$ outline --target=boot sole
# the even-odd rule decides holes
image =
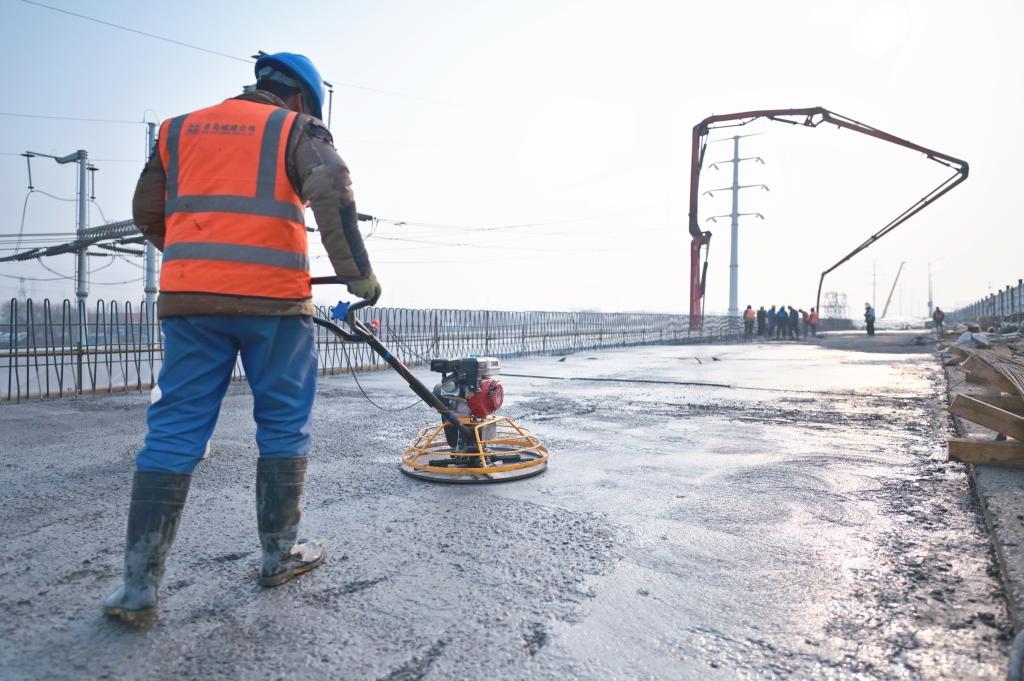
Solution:
[[[260,580],[261,586],[270,588],[279,586],[289,581],[296,576],[310,571],[318,567],[324,563],[326,559],[326,551],[323,551],[318,559],[312,562],[272,576],[261,576]]]
[[[118,620],[125,625],[134,628],[143,628],[149,625],[156,619],[157,613],[156,608],[148,608],[140,610],[130,610],[118,607],[108,607],[103,609],[105,614],[109,619]]]

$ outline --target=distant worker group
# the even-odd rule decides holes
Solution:
[[[800,340],[801,330],[804,337],[816,335],[820,319],[816,308],[812,308],[808,311],[783,305],[778,306],[772,305],[767,311],[763,305],[756,312],[749,304],[743,314],[745,334],[746,339],[752,339],[755,335],[755,326],[757,337]]]

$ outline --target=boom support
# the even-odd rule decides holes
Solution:
[[[816,308],[820,308],[820,293],[825,276],[904,222],[967,178],[969,170],[967,162],[906,140],[820,107],[758,110],[710,116],[693,127],[689,204],[689,231],[691,235],[690,300],[690,329],[700,329],[703,321],[703,301],[706,287],[707,253],[712,232],[701,230],[698,221],[699,183],[709,131],[716,128],[743,126],[761,118],[813,128],[823,123],[828,123],[923,153],[929,159],[953,169],[955,173],[948,178],[868,238],[849,253],[821,274],[816,301]],[[704,251],[703,266],[701,260],[702,247]]]

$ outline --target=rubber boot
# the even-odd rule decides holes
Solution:
[[[191,475],[136,470],[133,482],[127,532],[123,584],[104,601],[104,611],[107,616],[120,620],[130,626],[140,627],[148,625],[157,615],[158,590],[164,574],[165,559],[176,534],[191,481]]]
[[[262,550],[261,584],[266,587],[278,586],[298,575],[318,567],[325,561],[325,549],[317,542],[296,543],[301,514],[300,505],[307,463],[307,457],[292,457],[287,458],[259,458],[258,463],[256,488],[258,525]]]

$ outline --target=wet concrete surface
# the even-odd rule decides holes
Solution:
[[[550,469],[536,478],[489,486],[449,486],[413,480],[398,473],[398,453],[433,416],[423,405],[387,414],[366,403],[348,375],[321,380],[302,534],[325,541],[329,564],[276,590],[259,588],[254,499],[255,458],[250,395],[239,385],[228,394],[213,442],[213,456],[198,468],[163,589],[160,620],[147,632],[126,631],[100,617],[100,600],[118,582],[133,455],[141,441],[146,397],[128,395],[0,407],[0,516],[0,674],[5,678],[217,678],[472,679],[995,678],[1004,673],[1010,626],[992,552],[962,466],[944,462],[950,424],[944,408],[944,378],[932,353],[876,352],[782,343],[721,346],[653,347],[505,361],[506,375],[506,414],[534,429],[553,452]],[[360,378],[377,402],[398,409],[415,399],[394,372],[381,372]]]
[[[918,353],[934,350],[936,346],[936,337],[934,331],[926,329],[878,331],[874,336],[868,336],[864,330],[827,332],[805,340],[827,348],[860,352],[897,354],[902,353]]]

